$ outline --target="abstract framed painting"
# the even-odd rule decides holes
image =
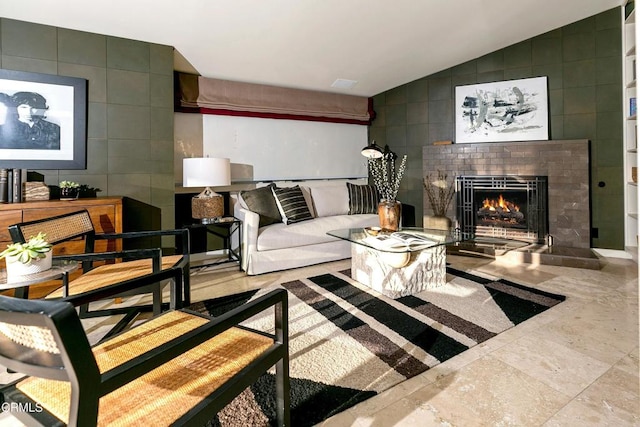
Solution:
[[[455,87],[455,143],[463,143],[549,140],[549,117],[547,77],[532,78],[459,86]]]
[[[87,111],[87,80],[80,78],[5,70],[0,70],[0,168],[39,169],[86,169]]]

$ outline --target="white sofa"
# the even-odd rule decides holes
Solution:
[[[235,216],[242,220],[242,268],[250,275],[300,267],[326,262],[349,258],[351,254],[350,243],[327,235],[330,230],[380,225],[377,214],[349,214],[349,194],[345,181],[337,183],[331,182],[322,182],[309,185],[300,185],[313,218],[291,224],[281,222],[259,227],[260,216],[248,208],[241,195],[237,195],[232,198]],[[363,184],[358,180],[356,184]],[[278,182],[279,187],[284,186]]]

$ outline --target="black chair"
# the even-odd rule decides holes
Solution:
[[[288,342],[288,312],[287,291],[279,288],[215,318],[184,309],[168,311],[91,348],[75,309],[70,303],[63,301],[29,300],[0,296],[0,363],[13,371],[28,375],[0,389],[5,403],[2,407],[27,425],[54,425],[93,426],[99,424],[160,426],[165,425],[203,425],[240,393],[275,365],[276,369],[276,413],[279,426],[289,425],[290,392]],[[267,310],[274,312],[275,330],[273,334],[236,326],[242,321]]]
[[[190,304],[190,277],[189,232],[185,229],[96,234],[88,210],[80,211],[22,223],[10,226],[9,231],[13,241],[22,243],[39,233],[44,233],[48,242],[54,245],[72,240],[78,240],[78,254],[55,254],[53,260],[64,260],[82,263],[82,274],[62,283],[62,287],[47,295],[46,298],[63,298],[79,308],[81,318],[109,316],[120,314],[125,315],[105,337],[119,332],[141,312],[152,310],[155,316],[165,308],[179,309]],[[176,236],[177,255],[162,256],[160,248],[136,249],[120,251],[94,252],[96,241],[103,239],[127,239],[156,237],[161,236]],[[110,298],[123,297],[149,293],[153,295],[153,305],[138,305],[130,307],[118,307],[89,311],[89,303]],[[171,280],[170,297],[169,303],[163,305],[162,296],[162,286],[167,280]],[[107,262],[96,266],[97,261]],[[27,297],[26,293],[15,295]]]

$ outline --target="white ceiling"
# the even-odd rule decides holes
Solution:
[[[1,0],[0,16],[8,18],[174,46],[187,65],[178,63],[177,68],[187,68],[190,63],[199,74],[207,77],[367,96],[376,94],[620,5],[620,0],[274,0]],[[330,86],[338,78],[359,81],[352,89],[335,89]]]

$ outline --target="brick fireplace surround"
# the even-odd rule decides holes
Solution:
[[[549,232],[554,239],[554,245],[575,248],[590,248],[590,217],[589,140],[552,140],[548,141],[482,143],[472,144],[431,145],[423,147],[423,176],[440,170],[448,174],[449,179],[462,175],[543,175],[548,177]],[[448,211],[448,216],[456,222],[455,199]],[[424,193],[424,213],[433,212]]]

